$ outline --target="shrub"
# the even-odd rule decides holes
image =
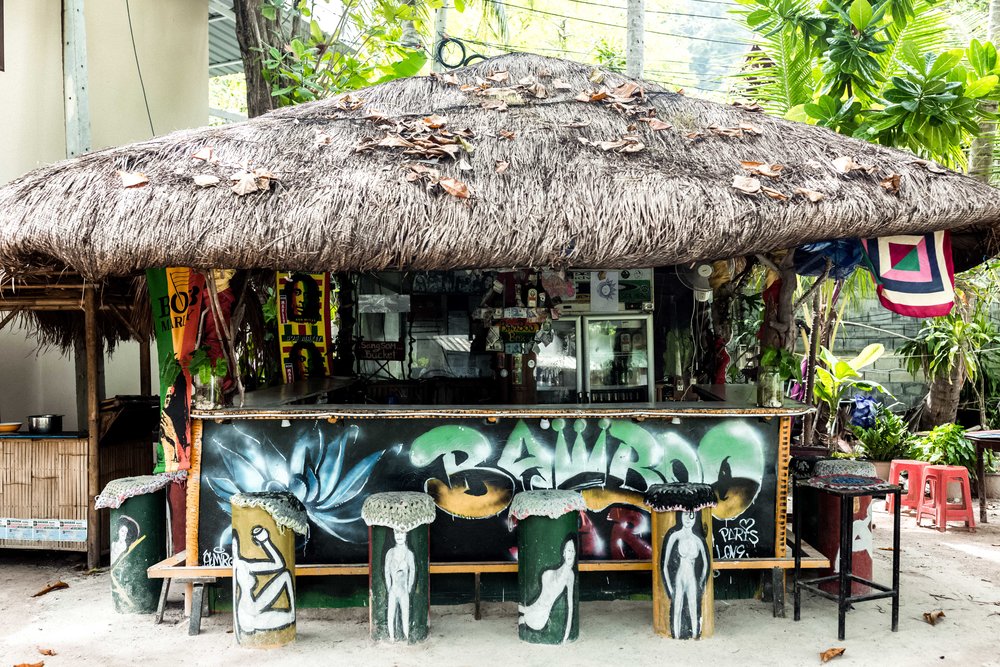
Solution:
[[[874,425],[869,428],[855,426],[851,429],[860,444],[858,448],[864,458],[874,461],[890,461],[894,459],[904,459],[913,457],[916,438],[909,430],[906,421],[883,406],[879,405],[875,410]]]

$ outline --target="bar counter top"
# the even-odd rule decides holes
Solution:
[[[806,414],[812,410],[809,406],[788,399],[782,408],[761,408],[750,402],[729,400],[725,401],[663,402],[520,405],[402,405],[368,404],[257,405],[192,411],[192,418],[199,419],[285,419],[291,418],[334,419],[350,418],[359,419],[466,418],[473,417],[496,418],[550,418],[609,417],[643,419],[650,418],[747,416],[760,417],[788,417]]]

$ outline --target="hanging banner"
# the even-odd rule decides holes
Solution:
[[[191,392],[191,377],[186,368],[186,363],[196,346],[199,323],[203,313],[208,314],[207,292],[203,275],[189,268],[147,269],[147,282],[152,312],[160,377],[160,433],[154,472],[158,473],[189,469],[191,436],[190,427]]]
[[[278,333],[285,384],[312,377],[324,377],[330,374],[332,349],[330,301],[331,295],[331,281],[329,273],[278,272],[277,277]]]
[[[877,293],[882,305],[891,311],[904,316],[922,318],[943,316],[949,314],[954,304],[954,274],[950,238],[950,233],[946,230],[919,235],[904,235],[867,239],[863,241],[869,268],[877,285]]]

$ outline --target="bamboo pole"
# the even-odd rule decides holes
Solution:
[[[96,291],[94,285],[88,285],[84,290],[85,347],[86,363],[87,425],[88,438],[87,475],[87,496],[88,500],[87,515],[88,520],[87,539],[87,557],[89,570],[98,567],[100,556],[98,512],[93,502],[99,491],[99,434],[98,367],[98,344]]]

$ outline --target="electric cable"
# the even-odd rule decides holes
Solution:
[[[132,48],[137,71],[150,129],[152,136],[156,136],[149,106],[149,104],[137,52],[136,44],[130,11],[130,4],[129,0],[125,0],[125,5],[127,16]]]

